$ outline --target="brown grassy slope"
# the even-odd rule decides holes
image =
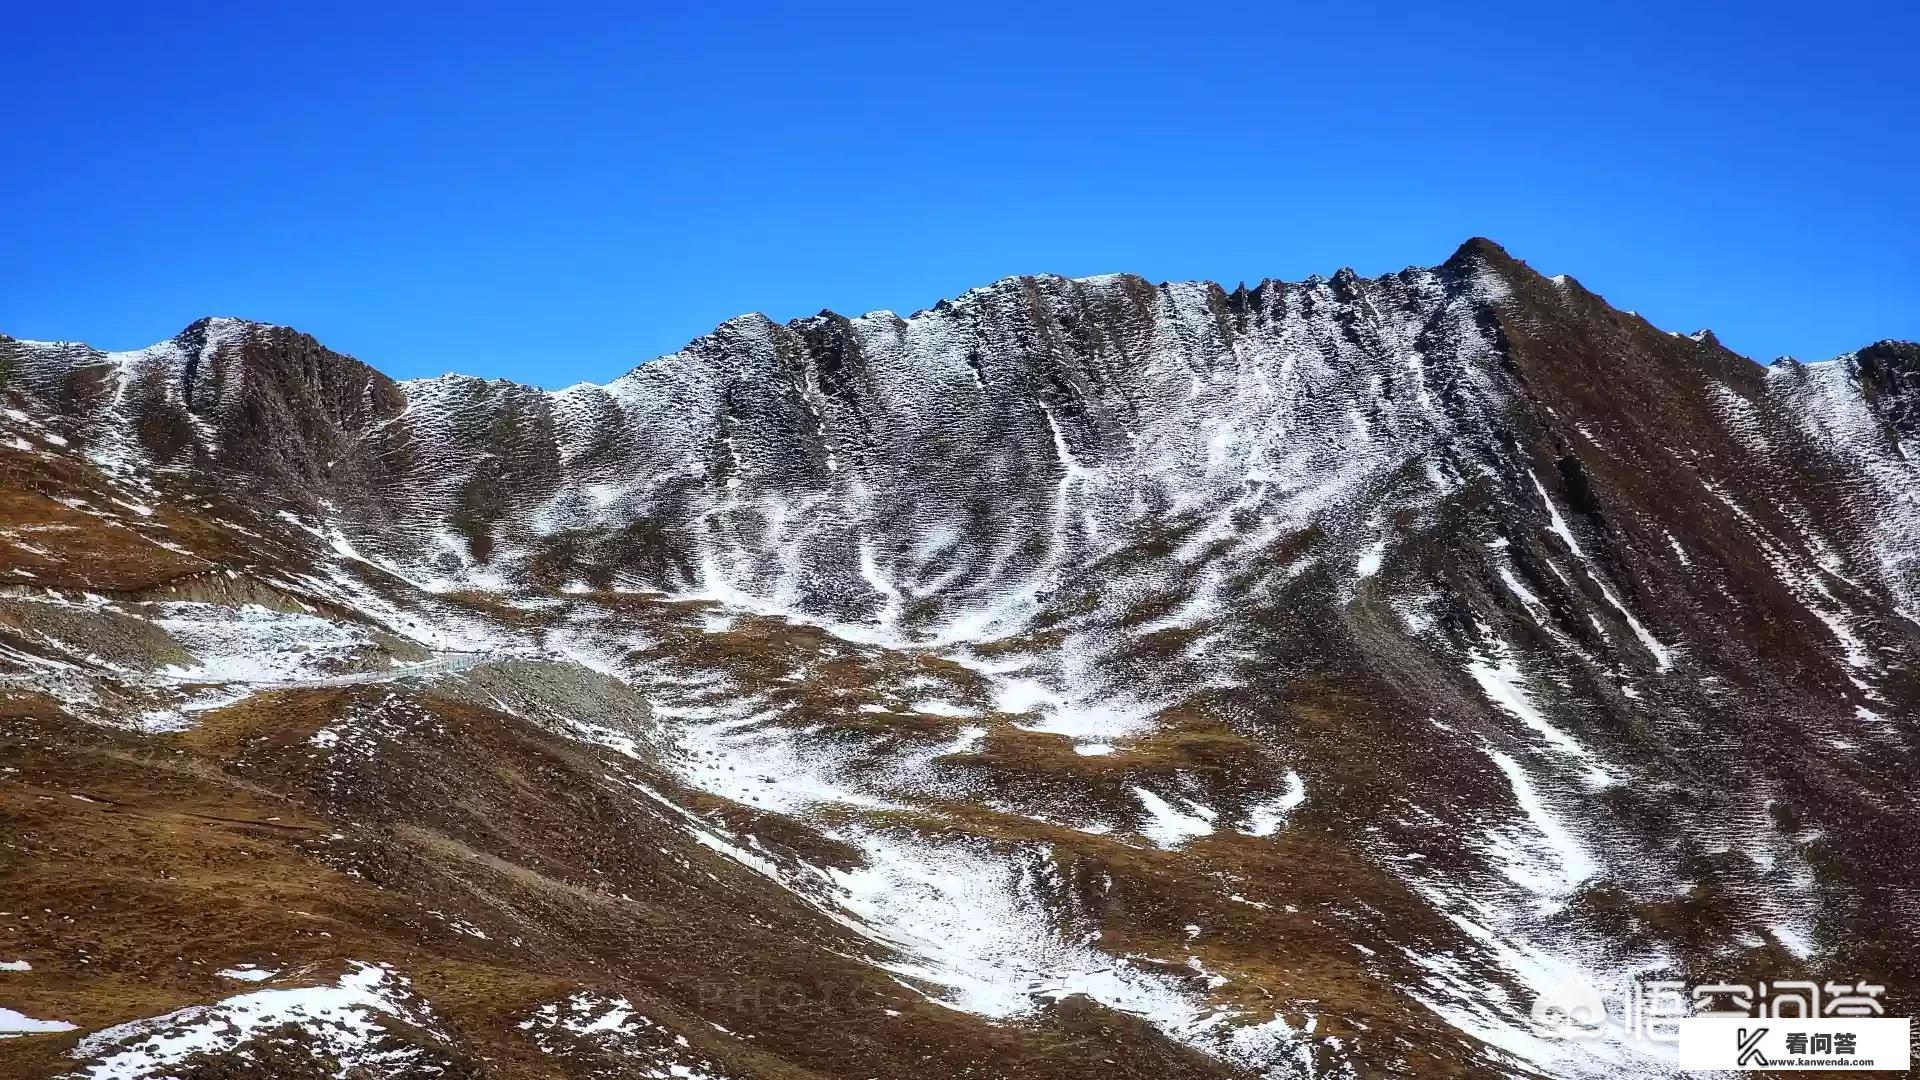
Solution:
[[[1224,1076],[1222,1069],[1095,1007],[1075,1006],[1030,1029],[999,1027],[928,1003],[869,966],[834,954],[864,946],[772,883],[693,844],[629,779],[674,789],[634,761],[558,741],[515,719],[421,696],[410,728],[390,716],[326,754],[307,741],[315,729],[357,709],[398,708],[386,690],[280,692],[213,715],[199,731],[148,739],[72,724],[43,702],[18,698],[7,708],[0,804],[9,838],[0,886],[13,912],[0,940],[34,971],[2,976],[9,1006],[92,1028],[246,990],[211,973],[238,962],[326,974],[348,959],[388,962],[413,979],[457,1035],[448,1059],[483,1059],[486,1076],[563,1076],[514,1026],[537,1006],[584,986],[629,997],[642,1013],[686,1036],[700,1053],[740,1075],[779,1077],[874,1075],[1076,1076]],[[10,1041],[0,1077],[51,1076],[76,1038],[51,1035]],[[1100,1061],[1062,1052],[1099,1031]],[[710,1023],[751,1039],[725,1038]]]

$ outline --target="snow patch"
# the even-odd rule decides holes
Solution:
[[[384,1020],[393,1019],[432,1032],[435,1024],[427,1006],[413,995],[408,981],[385,966],[355,961],[335,984],[255,991],[208,1005],[193,1006],[162,1015],[117,1025],[84,1037],[73,1052],[76,1061],[89,1062],[78,1074],[90,1080],[148,1080],[172,1075],[176,1066],[194,1054],[231,1052],[255,1036],[285,1024],[299,1025],[313,1040],[314,1049],[336,1056],[345,1071],[385,1072],[418,1062],[424,1052],[417,1046],[385,1043]]]
[[[1146,787],[1132,786],[1131,790],[1148,813],[1149,819],[1141,828],[1140,833],[1160,847],[1168,849],[1177,848],[1189,840],[1212,834],[1214,813],[1186,799],[1190,810],[1182,811]]]

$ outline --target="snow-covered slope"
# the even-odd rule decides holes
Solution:
[[[13,474],[0,648],[40,769],[72,776],[95,752],[42,747],[70,718],[126,756],[151,743],[327,823],[331,843],[287,848],[266,878],[320,871],[377,883],[457,928],[455,955],[357,921],[340,948],[303,951],[318,996],[375,971],[405,972],[422,1004],[353,1013],[407,1031],[368,1062],[527,1055],[527,1076],[621,1058],[721,1075],[904,1075],[926,1056],[985,1075],[1589,1074],[1670,1070],[1671,1050],[1616,1029],[1597,1041],[1557,1039],[1533,1004],[1579,986],[1617,995],[1634,976],[1899,979],[1920,920],[1912,776],[1920,646],[1920,349],[1887,342],[1823,364],[1752,365],[1706,335],[1672,335],[1476,240],[1437,268],[1236,289],[1111,278],[1011,278],[907,317],[741,318],[610,383],[552,391],[455,375],[400,384],[291,330],[216,318],[130,355],[0,339]],[[97,1031],[60,1037],[108,1062],[107,1024],[247,999],[185,981],[116,1009],[45,939],[31,996],[1,1003]],[[532,1034],[506,1050],[428,1012]],[[601,903],[646,908],[604,951]],[[662,969],[658,949],[697,923],[703,945]],[[529,970],[524,946],[547,923],[566,927]],[[661,1032],[699,1035],[684,1060],[658,1056]],[[808,989],[807,1010],[766,1006],[791,983]],[[476,964],[487,994],[433,965]],[[277,921],[249,938],[256,952],[286,945]]]

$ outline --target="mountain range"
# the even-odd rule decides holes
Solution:
[[[1621,1013],[1638,982],[1871,981],[1904,1016],[1920,983],[1920,725],[1920,344],[1884,341],[1823,362],[1755,364],[1706,333],[1674,334],[1476,238],[1436,267],[1236,287],[1112,277],[1012,277],[908,316],[741,317],[608,383],[554,390],[458,375],[400,382],[291,328],[213,317],[136,352],[0,338],[0,1037],[1,1077],[1201,1078],[1671,1075],[1675,1059]],[[1570,1032],[1567,1014],[1599,1005],[1611,1019]]]

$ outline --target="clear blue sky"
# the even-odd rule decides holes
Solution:
[[[400,377],[456,370],[552,385],[609,378],[746,310],[786,320],[822,309],[910,311],[1009,273],[1134,271],[1153,279],[1299,277],[1350,265],[1366,275],[1441,261],[1468,235],[1488,234],[1545,272],[1566,272],[1671,330],[1711,326],[1742,352],[1824,357],[1885,336],[1920,337],[1920,18],[1909,5],[1809,4],[1090,4],[1075,12],[1031,0],[927,6],[533,5],[10,5],[0,83],[0,332],[126,348],[166,337],[205,313],[293,324]]]

